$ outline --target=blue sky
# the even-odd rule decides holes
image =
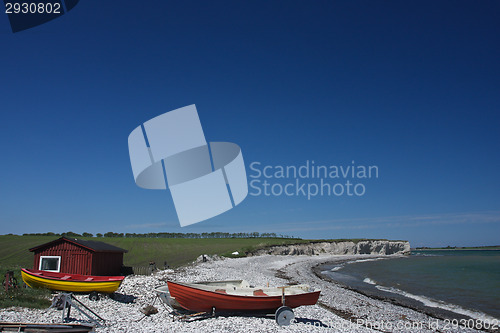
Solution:
[[[496,1],[342,1],[246,1],[179,2],[159,1],[116,3],[82,0],[72,11],[42,26],[12,34],[5,14],[0,15],[1,107],[0,143],[1,155],[0,213],[1,233],[58,232],[194,232],[215,231],[238,232],[274,232],[308,238],[374,238],[409,239],[412,246],[481,245],[499,244],[500,224],[500,60],[500,3]],[[161,113],[196,103],[207,141],[229,141],[239,144],[250,176],[249,164],[257,160],[264,165],[301,165],[310,160],[320,165],[377,165],[380,177],[363,181],[367,192],[362,196],[320,196],[310,199],[298,196],[248,196],[239,206],[219,216],[185,228],[180,228],[169,191],[140,190],[134,183],[128,154],[127,137],[135,127]]]

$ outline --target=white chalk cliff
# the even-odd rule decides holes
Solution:
[[[359,254],[378,254],[382,255],[403,254],[405,255],[410,254],[410,245],[408,241],[369,240],[365,240],[357,242],[350,241],[328,242],[318,242],[301,244],[297,244],[273,246],[257,250],[248,254],[249,255],[262,255],[266,254],[277,255],[302,255],[331,254],[344,254],[348,255]]]

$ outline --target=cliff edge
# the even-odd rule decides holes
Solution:
[[[361,254],[370,254],[391,255],[395,254],[410,255],[410,245],[408,241],[369,240],[362,240],[357,242],[351,241],[336,241],[328,242],[328,241],[309,243],[273,246],[257,250],[248,254],[249,256],[254,255],[263,255],[267,254],[274,255],[303,255],[330,254],[337,255],[344,254],[348,255]]]

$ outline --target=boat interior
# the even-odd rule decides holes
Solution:
[[[246,280],[231,280],[229,281],[204,282],[190,283],[178,283],[180,284],[193,287],[202,290],[215,292],[229,295],[248,296],[282,296],[284,291],[284,296],[302,294],[316,291],[308,285],[303,284],[277,287],[257,287],[251,286]]]

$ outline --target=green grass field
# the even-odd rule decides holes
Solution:
[[[124,264],[127,266],[137,266],[146,265],[151,261],[155,261],[160,268],[166,260],[171,267],[177,267],[193,261],[199,256],[203,254],[216,254],[228,256],[235,251],[243,254],[254,249],[270,245],[297,243],[297,240],[287,239],[261,238],[237,238],[219,239],[209,238],[205,239],[141,238],[108,238],[101,241],[129,250],[124,257]]]
[[[155,261],[160,268],[166,260],[171,267],[177,267],[188,263],[196,259],[200,254],[217,254],[229,256],[234,250],[242,253],[266,246],[272,245],[310,242],[306,240],[272,238],[216,238],[197,239],[175,238],[109,238],[105,237],[97,238],[81,238],[108,243],[127,250],[124,256],[124,266],[146,266],[151,261]],[[0,235],[0,267],[26,267],[31,268],[33,264],[33,253],[29,251],[29,248],[55,240],[60,237],[42,236],[32,236]]]
[[[304,240],[281,238],[163,238],[144,238],[98,237],[89,238],[81,237],[83,239],[106,242],[129,251],[124,254],[124,265],[135,267],[148,265],[150,261],[155,261],[158,267],[162,267],[165,260],[170,267],[178,267],[193,261],[202,254],[217,254],[231,257],[232,252],[237,251],[243,256],[245,252],[268,246],[316,242],[324,240]],[[28,249],[46,243],[59,238],[59,236],[42,236],[28,235],[24,236],[12,235],[0,235],[0,267],[15,268],[23,267],[32,268],[33,264],[33,253]],[[357,242],[365,239],[339,239],[330,241],[350,241]]]

